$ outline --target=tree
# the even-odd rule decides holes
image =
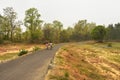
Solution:
[[[88,25],[87,20],[80,20],[75,24],[74,29],[74,31],[72,37],[75,41],[77,41],[86,40],[87,38],[89,26]]]
[[[13,36],[14,34],[14,41],[18,41],[17,42],[19,41],[19,43],[22,39],[22,32],[21,25],[23,24],[22,21],[18,21],[14,24],[16,25],[14,32]]]
[[[54,31],[55,35],[54,34],[54,39],[56,43],[60,42],[60,33],[63,28],[63,24],[59,21],[55,20],[53,22]]]
[[[49,23],[45,23],[43,29],[44,37],[44,41],[50,41],[54,42],[54,33],[53,24]]]
[[[106,30],[104,26],[100,25],[98,26],[97,26],[92,30],[91,34],[93,39],[99,42],[103,42],[104,38],[106,34]]]
[[[114,36],[115,32],[114,34],[115,30],[113,24],[109,24],[107,28],[106,29],[106,40],[113,40],[115,38],[115,34]]]
[[[24,23],[28,31],[30,31],[30,35],[31,39],[30,38],[31,42],[37,41],[36,40],[40,39],[40,36],[42,36],[41,27],[41,23],[44,21],[40,20],[40,16],[41,16],[36,8],[31,8],[27,10],[26,9],[25,16]],[[37,33],[35,32],[38,31]]]
[[[12,7],[5,7],[7,8],[3,9],[4,15],[6,22],[7,22],[6,27],[10,27],[7,29],[10,29],[6,31],[10,31],[11,37],[11,41],[13,41],[13,33],[15,29],[16,25],[15,26],[15,21],[17,17],[17,14]]]
[[[120,23],[115,24],[115,28],[114,26],[115,32],[113,33],[115,33],[114,37],[115,35],[115,40],[120,40]]]
[[[64,29],[64,30],[61,31],[60,36],[60,41],[63,42],[68,42],[69,40],[69,32],[68,31]]]
[[[2,29],[3,23],[2,25],[3,21],[3,18],[0,14],[0,44],[3,43],[3,27]]]
[[[68,35],[69,41],[72,41],[72,37],[74,30],[72,27],[68,27],[66,31],[67,31]]]

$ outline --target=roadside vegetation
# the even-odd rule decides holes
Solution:
[[[17,58],[19,56],[21,56],[28,53],[34,52],[38,50],[46,48],[45,47],[45,45],[39,44],[21,44],[15,43],[17,44],[13,43],[15,44],[11,44],[1,45],[0,48],[0,62],[12,59]]]
[[[111,42],[112,46],[113,47],[108,47],[108,43],[103,43],[85,42],[82,42],[78,43],[72,43],[68,44],[63,47],[57,52],[53,62],[52,65],[53,65],[52,69],[49,70],[47,76],[46,75],[46,80],[119,80],[120,78],[120,43],[118,42]]]

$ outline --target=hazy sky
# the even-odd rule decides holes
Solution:
[[[46,22],[52,22],[53,20],[57,20],[61,21],[64,25],[65,26],[71,26],[79,20],[86,19],[89,21],[87,22],[96,22],[98,24],[103,24],[107,25],[107,24],[120,22],[120,0],[0,0],[0,14],[4,13],[3,12],[3,8],[9,7],[13,7],[14,9],[18,14],[18,19],[23,20],[24,18],[25,10],[30,9],[28,8],[34,7],[38,9],[40,14],[41,14],[41,19],[45,21]]]

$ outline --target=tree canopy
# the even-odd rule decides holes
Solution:
[[[96,40],[94,41],[101,42],[105,40],[108,41],[114,41],[112,40],[119,41],[120,41],[120,23],[112,24],[107,25],[109,26],[100,25],[96,25],[96,23],[88,23],[87,20],[80,20],[74,25],[70,27],[64,26],[62,22],[58,20],[55,20],[51,23],[42,22],[44,21],[41,19],[41,15],[37,9],[35,8],[30,8],[25,11],[25,17],[23,21],[18,20],[17,13],[12,7],[7,7],[3,9],[3,15],[0,14],[0,43],[11,42],[22,42],[39,43],[43,43],[46,41],[50,41],[56,43],[64,42],[75,41]],[[26,30],[25,28],[23,32],[23,26],[25,26]],[[63,27],[67,27],[66,29]]]
[[[106,34],[106,30],[104,26],[100,25],[98,26],[97,26],[92,30],[91,34],[93,39],[98,41],[99,42],[103,42],[104,39]]]

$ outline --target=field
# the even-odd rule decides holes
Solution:
[[[9,44],[3,45],[4,44],[0,45],[0,62],[8,60],[15,58],[19,57],[18,56],[19,51],[22,49],[28,50],[29,52],[33,51],[34,46],[35,47],[39,47],[41,49],[45,48],[45,46],[40,44]]]
[[[120,78],[120,44],[119,42],[103,43],[85,42],[82,42],[78,43],[70,43],[61,48],[56,54],[56,55],[51,65],[53,66],[50,68],[46,77],[46,80],[119,80]]]

